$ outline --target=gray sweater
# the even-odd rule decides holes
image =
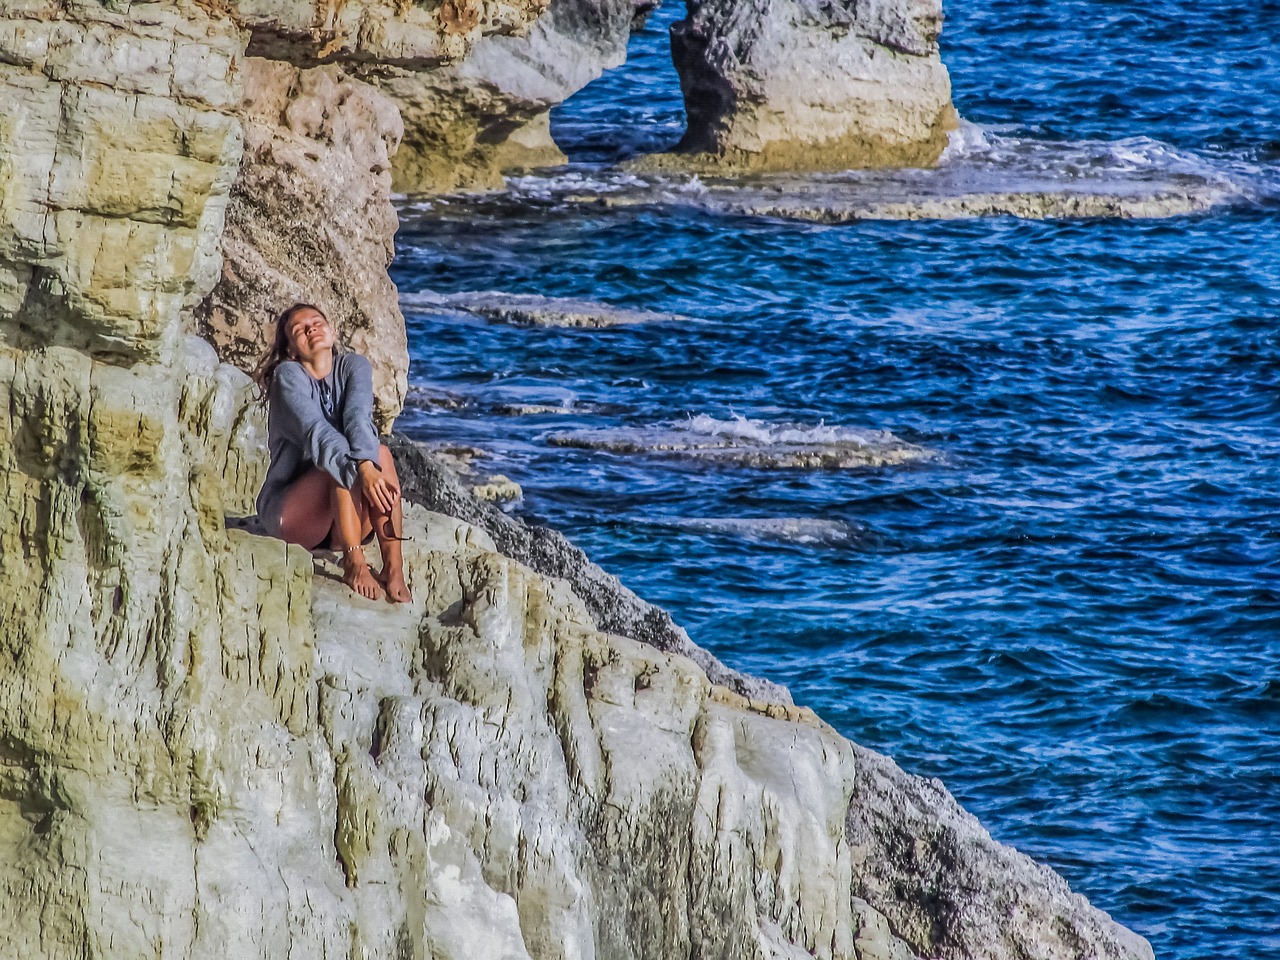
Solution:
[[[380,441],[372,421],[373,400],[371,363],[359,354],[345,353],[335,356],[332,371],[322,380],[316,380],[298,362],[286,361],[277,366],[269,396],[268,435],[270,465],[257,501],[258,516],[266,531],[278,537],[284,496],[291,484],[314,465],[325,471],[342,487],[350,489],[358,479],[358,464],[365,459],[379,465]]]

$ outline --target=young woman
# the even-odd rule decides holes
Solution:
[[[311,549],[335,549],[340,555],[345,582],[360,595],[374,600],[384,593],[393,602],[412,599],[404,581],[401,548],[402,518],[399,481],[389,449],[380,442],[374,424],[371,362],[361,355],[336,351],[335,330],[321,311],[310,304],[295,304],[278,317],[272,346],[259,364],[254,378],[268,407],[268,442],[271,464],[256,503],[260,520],[270,534]],[[383,567],[376,577],[368,568],[362,544],[377,535]]]

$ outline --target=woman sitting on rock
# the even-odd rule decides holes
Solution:
[[[271,463],[257,501],[258,516],[269,534],[310,549],[335,549],[340,555],[344,581],[360,595],[374,600],[384,592],[395,603],[412,599],[404,581],[401,548],[402,517],[399,480],[390,451],[381,443],[373,423],[372,368],[367,357],[335,350],[335,330],[321,310],[309,304],[296,304],[279,315],[272,345],[254,373],[262,399],[268,402],[268,443]],[[377,534],[383,565],[377,577],[369,569],[362,546]]]

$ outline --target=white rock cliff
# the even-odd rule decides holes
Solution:
[[[330,149],[288,175],[344,176],[376,208],[388,172],[359,166],[393,145],[381,104],[354,86],[329,125],[245,106],[248,77],[327,68],[306,62],[326,53],[420,65],[464,52],[468,36],[515,29],[529,8],[360,4],[294,5],[17,0],[0,14],[0,652],[0,956],[30,958],[672,958],[1147,958],[1149,946],[1068,891],[1059,877],[990,839],[941,789],[840,738],[807,710],[749,699],[714,683],[693,659],[604,631],[568,582],[505,557],[481,528],[411,506],[407,560],[415,602],[399,608],[357,599],[306,552],[238,528],[264,471],[264,423],[243,375],[197,335],[196,307],[224,280],[223,247],[241,243],[235,264],[282,263],[243,222],[233,237],[225,226],[234,183],[322,132]],[[374,223],[351,248],[366,279],[385,268],[386,248]],[[347,81],[335,74],[288,75],[288,89],[324,102]]]

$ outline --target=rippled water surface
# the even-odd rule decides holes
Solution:
[[[1069,181],[1082,163],[1118,176],[1148,169],[1216,178],[1241,188],[1208,214],[1160,220],[862,222],[832,227],[720,213],[686,200],[698,185],[648,186],[646,201],[617,207],[596,202],[629,183],[605,164],[677,140],[683,120],[664,30],[679,11],[661,11],[633,42],[631,60],[557,111],[552,125],[573,167],[513,182],[508,194],[472,201],[404,202],[395,277],[404,293],[416,384],[453,400],[410,407],[400,425],[423,438],[471,443],[492,452],[490,466],[524,484],[523,515],[556,525],[730,664],[782,681],[851,738],[890,754],[911,771],[939,777],[997,836],[1062,871],[1077,890],[1150,939],[1161,958],[1280,958],[1280,209],[1275,188],[1280,152],[1280,3],[1219,0],[1134,4],[997,1],[950,5],[944,47],[958,106],[992,169],[1044,159],[1045,175]],[[431,309],[418,294],[487,289],[585,299],[665,315],[642,323],[597,330],[521,328]]]

